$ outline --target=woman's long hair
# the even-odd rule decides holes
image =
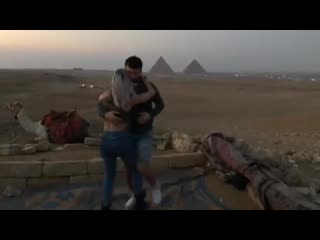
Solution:
[[[124,69],[119,69],[114,73],[111,84],[111,89],[113,100],[115,105],[125,111],[129,111],[130,105],[130,101],[131,99],[135,94],[133,87],[133,84],[129,77],[127,73]]]

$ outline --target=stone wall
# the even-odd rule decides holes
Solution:
[[[64,161],[60,160],[54,161],[0,161],[0,194],[8,186],[21,189],[32,187],[42,187],[52,185],[58,185],[84,183],[102,183],[104,170],[103,167],[103,161],[100,157],[95,159]],[[155,172],[164,171],[170,168],[191,168],[205,164],[205,160],[201,152],[196,152],[194,153],[179,153],[155,155],[153,157],[151,166]],[[121,160],[117,166],[118,173],[121,175],[125,173],[125,168]]]

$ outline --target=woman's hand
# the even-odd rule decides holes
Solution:
[[[111,98],[111,94],[110,91],[106,91],[104,92],[101,94],[100,94],[99,98],[99,102],[106,102],[110,101],[112,97]]]
[[[138,118],[137,121],[139,124],[146,124],[149,120],[150,122],[151,117],[150,113],[144,112],[142,112]]]
[[[148,91],[151,95],[155,95],[156,94],[156,90],[155,89],[151,83],[152,82],[149,82],[146,78],[142,78],[145,80],[143,80],[145,85],[146,86]]]

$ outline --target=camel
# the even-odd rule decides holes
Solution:
[[[41,124],[41,120],[36,122],[31,119],[24,109],[22,104],[19,102],[15,102],[6,106],[5,108],[9,111],[13,113],[16,120],[18,120],[21,126],[24,130],[28,132],[36,135],[37,137],[33,139],[33,141],[38,142],[46,141],[49,142],[49,137],[47,132],[47,128],[43,125]]]
[[[78,143],[83,143],[85,138],[89,136],[88,129],[90,124],[78,114],[77,110],[69,112],[57,112],[52,110],[48,113],[39,121],[33,121],[28,115],[20,102],[16,102],[10,104],[6,106],[6,109],[13,113],[16,120],[18,120],[23,129],[28,132],[36,135],[37,137],[32,140],[38,142],[47,142],[55,144]]]

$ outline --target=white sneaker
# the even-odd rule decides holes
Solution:
[[[132,195],[130,199],[126,202],[125,207],[126,209],[130,209],[132,206],[133,208],[133,206],[136,202],[136,200],[134,196]]]
[[[160,204],[160,203],[162,199],[162,194],[159,188],[155,189],[153,189],[152,192],[152,197],[153,201],[156,205]]]

